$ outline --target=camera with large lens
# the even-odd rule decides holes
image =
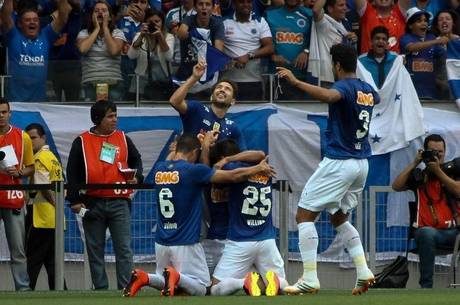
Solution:
[[[447,175],[454,178],[460,178],[460,157],[458,157],[441,165],[441,168],[444,172]]]
[[[439,157],[439,152],[436,150],[424,150],[422,153],[422,159],[424,163],[433,162],[435,162],[437,157],[438,159]]]

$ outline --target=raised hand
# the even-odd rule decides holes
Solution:
[[[289,83],[293,84],[298,81],[298,80],[289,69],[282,67],[276,67],[278,77],[286,79]]]
[[[195,79],[199,80],[202,77],[206,70],[207,66],[207,65],[206,61],[202,60],[198,60],[200,61],[193,67],[193,71],[192,75]]]

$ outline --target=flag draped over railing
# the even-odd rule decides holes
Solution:
[[[460,109],[460,39],[450,41],[447,45],[447,54],[446,67],[448,80],[451,91],[455,99],[457,105]]]

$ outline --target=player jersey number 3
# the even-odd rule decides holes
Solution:
[[[370,116],[369,112],[368,111],[363,109],[359,114],[359,119],[362,124],[360,128],[356,131],[356,137],[357,139],[361,139],[367,135],[369,130]]]
[[[271,193],[271,188],[270,186],[262,188],[259,190],[253,186],[247,186],[243,191],[244,196],[245,194],[245,199],[242,206],[241,213],[247,215],[255,216],[259,211],[261,216],[266,217],[270,213],[272,204],[271,199],[266,197]],[[263,206],[259,207],[255,206],[257,202],[261,202]]]

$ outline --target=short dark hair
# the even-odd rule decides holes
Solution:
[[[237,142],[233,139],[225,139],[219,141],[215,143],[215,145],[211,147],[209,155],[209,160],[212,166],[224,157],[235,155],[239,153],[240,153],[240,148]]]
[[[373,28],[371,32],[371,40],[373,39],[375,35],[380,34],[385,34],[388,39],[390,37],[388,29],[384,26],[380,25]]]
[[[427,150],[428,148],[428,143],[431,142],[442,142],[444,147],[444,149],[446,149],[446,145],[445,141],[441,135],[437,134],[429,134],[424,140],[424,145],[423,143],[424,150]]]
[[[148,8],[145,10],[144,21],[145,22],[147,22],[148,19],[154,16],[158,16],[161,19],[162,23],[162,29],[160,30],[164,31],[165,27],[165,14],[162,12],[154,8]]]
[[[0,104],[6,104],[8,108],[9,111],[10,109],[10,105],[7,99],[3,97],[0,97]]]
[[[92,106],[90,112],[91,117],[91,121],[97,126],[102,122],[102,120],[105,116],[109,110],[115,112],[117,111],[116,104],[111,101],[103,100],[102,100],[95,102]]]
[[[340,63],[342,69],[346,72],[355,72],[357,64],[357,54],[356,50],[352,47],[344,44],[336,44],[331,47],[330,52],[332,59],[333,65]]]
[[[44,128],[41,124],[37,123],[32,123],[28,125],[27,125],[25,129],[26,133],[27,132],[34,129],[37,130],[38,135],[41,137],[46,134]]]
[[[185,133],[178,137],[176,147],[176,152],[187,153],[189,153],[196,149],[200,149],[201,148],[201,144],[197,137],[194,135],[190,133]]]
[[[193,0],[193,5],[196,6],[198,0]],[[214,6],[215,4],[215,0],[211,0],[212,5]]]
[[[17,4],[16,10],[18,13],[19,20],[20,19],[22,19],[22,17],[25,13],[30,12],[35,12],[38,16],[39,9],[39,5],[37,1],[35,0],[21,0],[23,1],[18,1]]]
[[[233,98],[236,99],[237,99],[238,93],[238,87],[237,83],[232,80],[228,79],[220,79],[212,88],[211,92],[213,93],[215,89],[220,83],[225,82],[230,84],[233,90]]]
[[[330,6],[334,6],[336,4],[337,0],[326,0],[325,7]]]

